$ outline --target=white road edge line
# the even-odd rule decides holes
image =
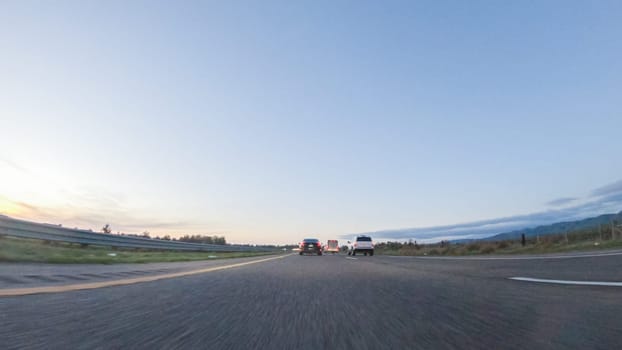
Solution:
[[[440,260],[526,260],[549,259],[559,259],[582,258],[617,256],[622,255],[622,252],[613,252],[615,253],[592,254],[564,255],[542,256],[527,256],[505,257],[500,256],[498,257],[449,257],[427,256],[392,256],[388,255],[385,257],[394,258],[413,258],[417,259]]]
[[[592,281],[581,281],[565,280],[543,279],[523,277],[510,277],[509,279],[513,280],[530,282],[543,283],[557,284],[570,285],[576,285],[599,286],[603,286],[622,287],[622,282],[614,282]]]
[[[348,257],[345,258],[347,259],[354,260],[358,260],[358,258]]]
[[[128,285],[138,283],[150,282],[159,280],[193,275],[245,266],[278,259],[280,259],[293,255],[291,254],[275,256],[274,257],[264,258],[226,265],[221,265],[194,270],[149,276],[98,282],[91,282],[75,284],[20,288],[0,289],[0,297],[19,296],[35,294],[53,293],[57,293],[80,290],[93,289],[116,286]]]

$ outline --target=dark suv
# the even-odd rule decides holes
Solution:
[[[318,239],[310,238],[305,238],[300,244],[299,248],[300,250],[299,255],[307,254],[311,253],[312,254],[322,255],[322,247],[320,242]]]

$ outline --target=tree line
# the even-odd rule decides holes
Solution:
[[[183,242],[193,243],[210,244],[215,244],[224,245],[226,244],[226,240],[224,236],[219,236],[213,235],[215,236],[193,235],[185,235],[178,238],[177,240]]]
[[[151,237],[150,233],[147,231],[145,231],[141,234],[129,234],[117,233],[124,236],[130,236],[162,240],[204,244],[208,244],[227,245],[226,240],[224,236],[220,236],[214,235],[213,236],[196,234],[197,235],[185,235],[178,238],[174,238],[169,235]],[[107,234],[111,234],[112,230],[109,224],[106,224],[101,231]]]

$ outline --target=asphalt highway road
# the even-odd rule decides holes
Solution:
[[[0,291],[7,288],[58,285],[73,283],[103,281],[144,276],[181,272],[216,266],[227,265],[233,262],[241,262],[255,260],[257,258],[239,258],[237,259],[219,259],[200,261],[165,263],[125,264],[54,264],[32,263],[0,263]]]
[[[382,256],[349,258],[345,256],[291,256],[224,270],[150,282],[88,290],[0,298],[0,349],[160,349],[428,349],[617,349],[622,339],[622,287],[560,285],[517,281],[508,277],[611,281],[622,281],[622,255],[561,259],[507,260],[461,260],[398,258]]]

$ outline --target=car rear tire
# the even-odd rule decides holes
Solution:
[[[353,251],[352,254],[352,256],[356,256],[356,251]]]
[[[374,251],[370,251],[370,256],[373,256],[374,255]]]
[[[301,252],[298,254],[301,256],[304,254]]]

